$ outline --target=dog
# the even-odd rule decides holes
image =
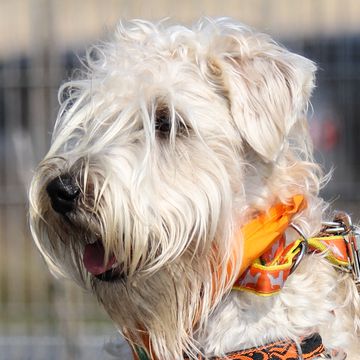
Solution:
[[[193,28],[138,20],[119,24],[111,38],[89,49],[82,73],[59,88],[60,106],[49,151],[36,170],[30,189],[30,224],[34,240],[51,271],[56,276],[69,278],[94,293],[132,348],[136,359],[338,359],[359,360],[360,301],[356,285],[347,266],[335,266],[329,259],[329,248],[309,252],[308,239],[315,238],[321,244],[326,243],[317,234],[327,232],[322,223],[328,211],[328,204],[319,197],[319,191],[327,179],[314,159],[306,118],[316,70],[313,62],[282,47],[268,36],[229,19],[201,19]],[[260,278],[264,288],[257,289]],[[350,261],[348,252],[343,261]]]

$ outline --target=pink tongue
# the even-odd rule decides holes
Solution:
[[[84,265],[88,272],[94,275],[99,275],[106,272],[106,271],[110,270],[116,261],[115,255],[110,255],[108,262],[104,264],[105,251],[102,242],[99,240],[93,244],[87,244],[84,249],[83,260]]]

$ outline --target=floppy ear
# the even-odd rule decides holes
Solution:
[[[266,35],[253,33],[248,30],[241,29],[230,34],[219,36],[217,40],[222,50],[215,55],[217,65],[221,70],[223,84],[226,96],[229,100],[230,110],[236,125],[243,139],[267,162],[276,160],[281,150],[286,137],[297,120],[304,115],[307,110],[307,104],[314,85],[314,75],[316,68],[313,62],[301,56],[294,54],[279,46]]]

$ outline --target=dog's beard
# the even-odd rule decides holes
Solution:
[[[44,191],[46,179],[54,177],[39,172],[40,181],[32,190],[34,201],[31,219],[34,238],[54,274],[71,278],[84,287],[92,289],[120,330],[133,342],[145,346],[143,334],[148,334],[152,351],[165,358],[174,359],[181,358],[184,353],[191,355],[199,352],[194,331],[201,332],[212,309],[228,289],[229,278],[225,270],[232,249],[228,246],[232,231],[232,212],[231,191],[226,174],[219,172],[211,177],[208,172],[198,176],[198,184],[207,184],[201,189],[183,181],[182,194],[176,194],[178,187],[164,189],[165,184],[161,184],[165,197],[161,199],[158,191],[154,191],[156,203],[148,199],[147,204],[155,204],[151,207],[144,207],[145,196],[140,191],[136,202],[134,192],[131,202],[128,193],[121,192],[119,183],[110,177],[106,180],[100,176],[101,170],[93,167],[81,167],[82,175],[77,181],[82,193],[77,210],[65,215],[55,214]],[[89,275],[83,260],[87,245],[102,242],[105,264],[114,254],[119,275],[110,281],[103,281],[100,276]],[[165,199],[178,199],[174,208]],[[40,205],[37,210],[34,205]]]

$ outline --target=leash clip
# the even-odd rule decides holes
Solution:
[[[325,227],[325,232],[339,235],[343,236],[347,247],[347,253],[350,265],[351,265],[351,271],[356,285],[360,287],[360,232],[359,228],[354,226],[351,219],[350,215],[344,212],[338,212],[335,216],[333,222],[324,222],[323,224]]]

